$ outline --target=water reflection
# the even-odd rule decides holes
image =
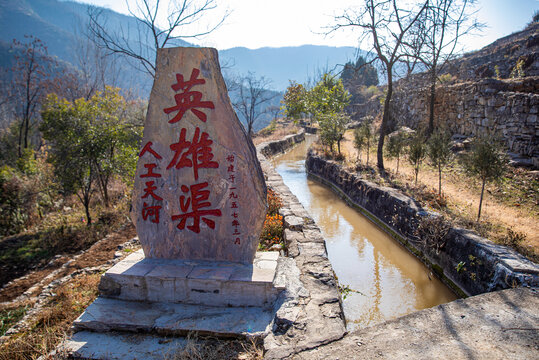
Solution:
[[[282,177],[285,183],[309,212],[321,229],[326,241],[329,258],[341,284],[349,286],[361,293],[352,293],[344,300],[344,309],[349,331],[358,327],[364,327],[456,299],[455,295],[435,277],[429,274],[429,270],[403,247],[383,232],[366,218],[350,207],[330,190],[316,182],[307,179],[304,167],[304,161],[307,149],[315,137],[309,136],[306,141],[287,153],[273,160],[277,171]]]

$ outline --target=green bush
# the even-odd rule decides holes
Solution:
[[[26,226],[35,207],[36,194],[31,187],[31,182],[26,179],[16,170],[8,166],[3,166],[0,170],[0,237],[15,234],[21,231]]]

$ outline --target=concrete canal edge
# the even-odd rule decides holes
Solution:
[[[539,266],[513,250],[504,246],[495,244],[471,231],[460,228],[452,228],[447,235],[442,248],[437,251],[427,242],[417,237],[417,230],[422,218],[436,216],[436,213],[423,209],[415,200],[395,189],[378,185],[364,179],[358,174],[350,172],[338,163],[321,158],[309,151],[306,161],[306,168],[308,175],[330,187],[353,207],[360,211],[398,241],[428,266],[434,273],[460,296],[474,295],[519,286],[539,287]]]
[[[279,194],[283,203],[280,213],[283,217],[285,244],[289,256],[280,257],[277,276],[282,276],[287,283],[275,307],[276,313],[271,332],[264,338],[265,358],[272,359],[281,359],[341,339],[346,333],[345,320],[338,285],[328,258],[324,239],[317,225],[283,181],[280,175],[276,172],[268,158],[282,152],[296,144],[304,140],[304,132],[294,135],[290,135],[279,141],[264,143],[257,146],[258,157],[265,175],[267,186]]]
[[[444,360],[467,359],[481,360],[502,359],[536,359],[539,351],[539,294],[536,289],[526,288],[515,288],[488,293],[454,301],[449,303],[426,309],[392,320],[352,332],[340,340],[323,346],[294,355],[290,359],[387,359]]]

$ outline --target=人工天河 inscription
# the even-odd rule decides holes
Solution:
[[[133,197],[132,219],[135,224],[146,258],[156,258],[213,260],[249,263],[253,260],[257,247],[266,209],[266,188],[254,146],[246,134],[231,106],[226,87],[221,74],[216,50],[208,48],[170,48],[158,50],[157,70],[144,129],[142,148],[139,154]]]

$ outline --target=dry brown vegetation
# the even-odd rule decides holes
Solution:
[[[254,340],[224,340],[213,338],[198,338],[196,334],[190,334],[187,338],[187,344],[182,348],[172,351],[164,356],[164,360],[195,360],[218,359],[258,360],[263,358],[263,350],[261,345]]]
[[[360,166],[364,168],[362,172],[378,182],[397,187],[434,210],[444,213],[458,226],[476,229],[481,235],[499,243],[511,246],[528,257],[537,261],[539,257],[539,189],[539,176],[537,172],[521,169],[511,169],[506,175],[501,184],[489,184],[486,191],[483,208],[483,216],[480,222],[476,222],[480,191],[480,184],[478,180],[465,176],[458,163],[454,163],[443,172],[442,187],[443,196],[439,198],[437,193],[438,175],[435,169],[425,163],[421,167],[419,174],[418,186],[414,186],[414,171],[412,167],[405,159],[401,159],[398,174],[396,172],[396,160],[385,160],[385,166],[390,176],[384,178],[379,175],[372,161],[368,170],[363,162]],[[347,166],[356,169],[357,152],[353,146],[353,131],[347,131],[342,147]],[[369,158],[375,159],[375,148]],[[365,160],[364,152],[361,159]]]
[[[299,131],[300,127],[292,122],[279,119],[275,124],[271,124],[254,135],[252,140],[255,145],[268,141],[272,141],[279,140],[290,134],[295,134]]]
[[[57,288],[54,296],[49,299],[45,305],[28,323],[28,330],[13,335],[0,345],[0,360],[6,360],[33,359],[50,353],[63,340],[67,337],[72,323],[97,296],[97,285],[101,274],[79,276]],[[60,353],[56,358],[63,358]]]

